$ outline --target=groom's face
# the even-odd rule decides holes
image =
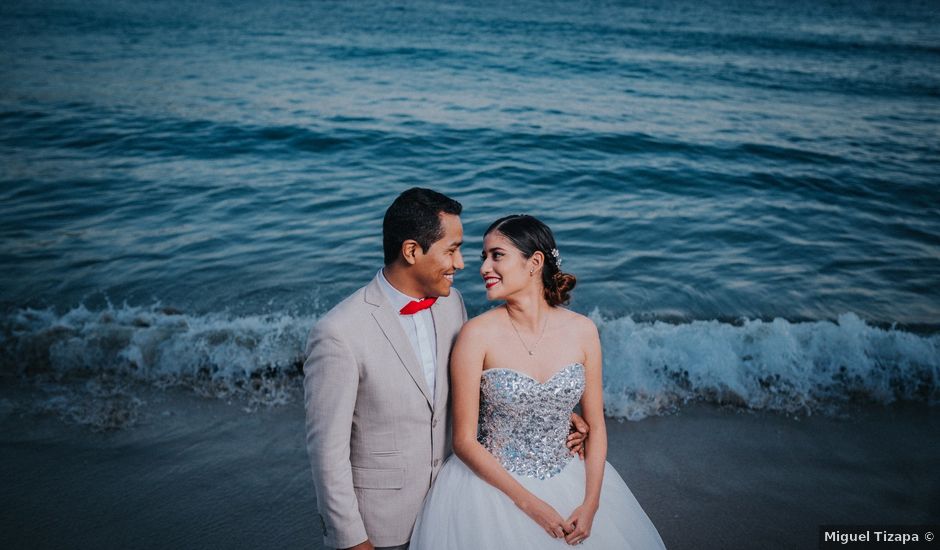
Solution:
[[[449,296],[456,271],[464,267],[463,259],[461,253],[461,247],[463,240],[463,230],[459,216],[451,214],[441,213],[440,218],[444,233],[442,238],[432,244],[426,253],[417,247],[413,273],[418,284],[426,297]]]

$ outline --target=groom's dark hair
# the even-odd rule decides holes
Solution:
[[[383,223],[383,241],[385,265],[390,265],[398,259],[404,240],[414,239],[421,247],[425,254],[432,244],[443,237],[444,231],[440,218],[441,213],[460,215],[462,211],[462,204],[440,193],[429,189],[414,187],[401,193],[386,211]]]

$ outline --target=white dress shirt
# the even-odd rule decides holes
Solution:
[[[411,315],[398,315],[399,320],[422,366],[428,386],[429,393],[433,406],[433,397],[435,392],[436,336],[433,318],[430,307]],[[383,268],[378,272],[380,285],[393,307],[398,311],[407,304],[417,300],[402,293],[388,282],[384,275]]]

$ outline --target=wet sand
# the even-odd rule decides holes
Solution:
[[[240,403],[206,399],[175,390],[149,392],[137,426],[103,434],[53,418],[22,414],[9,404],[23,397],[10,388],[0,388],[0,476],[0,543],[5,548],[323,548],[315,513],[315,500],[303,439],[303,411],[300,402],[247,414]],[[875,407],[856,410],[848,418],[806,417],[795,419],[778,414],[743,412],[697,404],[675,415],[630,422],[609,421],[609,461],[617,468],[651,518],[669,549],[748,548],[816,548],[817,525],[829,523],[923,523],[940,520],[940,443],[940,411],[922,406]]]

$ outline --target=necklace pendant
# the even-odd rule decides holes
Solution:
[[[530,350],[528,352],[530,356],[534,356],[534,351]]]

